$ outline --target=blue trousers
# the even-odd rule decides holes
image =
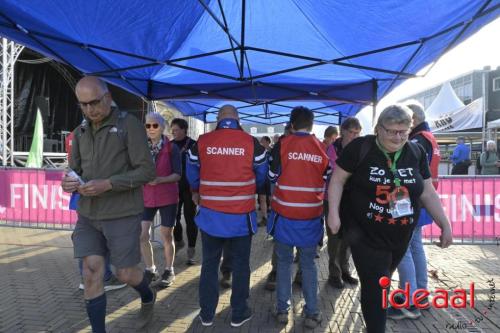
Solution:
[[[247,300],[249,296],[250,274],[250,267],[249,262],[251,246],[251,235],[242,237],[226,238],[214,237],[201,230],[202,244],[202,263],[199,288],[199,301],[201,309],[200,315],[204,320],[210,321],[214,317],[219,297],[219,288],[218,275],[219,267],[222,251],[225,246],[230,253],[232,276],[232,292],[230,301],[232,309],[232,320],[237,321],[243,319],[248,309]]]

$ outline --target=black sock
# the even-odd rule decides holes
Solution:
[[[137,286],[133,286],[134,289],[139,293],[141,297],[142,303],[148,303],[152,301],[153,301],[153,293],[145,276],[144,275],[142,280]]]
[[[105,326],[106,304],[107,302],[105,293],[97,297],[89,300],[85,300],[87,313],[92,327],[92,332],[97,333],[105,333]]]

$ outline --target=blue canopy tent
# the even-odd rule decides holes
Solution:
[[[246,107],[247,120],[269,123],[281,122],[280,114],[288,108],[279,106],[288,101],[325,101],[323,106],[336,105],[328,113],[353,115],[364,105],[376,103],[404,79],[415,77],[417,72],[485,25],[499,16],[500,0],[446,0],[382,1],[360,0],[345,1],[285,0],[159,0],[155,1],[133,0],[50,0],[3,0],[0,4],[0,31],[1,35],[72,66],[83,73],[101,76],[106,80],[146,99],[171,101],[185,113],[207,121],[215,104],[233,100]]]
[[[292,109],[297,106],[305,106],[311,109],[315,115],[315,123],[327,125],[336,124],[340,124],[343,118],[350,116],[354,116],[359,110],[359,105],[355,105],[336,102],[294,101],[245,103],[238,101],[200,100],[186,102],[172,101],[167,104],[172,105],[185,115],[195,117],[206,122],[215,122],[218,110],[222,105],[230,103],[239,109],[240,121],[244,123],[250,122],[268,125],[271,124],[281,124],[289,121],[289,115]]]

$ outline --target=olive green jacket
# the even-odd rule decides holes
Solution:
[[[154,179],[156,175],[154,163],[147,142],[147,137],[143,124],[131,114],[123,117],[119,110],[113,109],[109,117],[105,119],[99,129],[93,129],[90,123],[85,120],[76,128],[71,150],[70,167],[86,181],[97,179],[109,179],[112,185],[111,190],[94,197],[81,196],[77,208],[78,213],[90,219],[113,219],[143,213],[143,202],[142,185]]]

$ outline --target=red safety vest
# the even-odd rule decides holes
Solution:
[[[255,209],[256,180],[253,168],[254,150],[253,137],[241,130],[233,129],[218,129],[212,132],[200,136],[198,142],[198,148],[200,167],[200,185],[199,189],[201,206],[220,212],[237,214],[248,213]]]
[[[323,176],[328,165],[329,161],[322,143],[312,135],[304,136],[290,135],[280,141],[281,173],[277,181],[272,201],[272,208],[279,214],[287,218],[304,220],[320,217],[323,211],[323,203],[325,186],[325,182]]]
[[[432,133],[428,131],[421,131],[414,134],[416,135],[420,134],[431,143],[432,149],[432,155],[430,165],[430,169],[432,180],[432,182],[436,190],[438,187],[438,174],[439,164],[441,159],[440,150],[436,140]]]

